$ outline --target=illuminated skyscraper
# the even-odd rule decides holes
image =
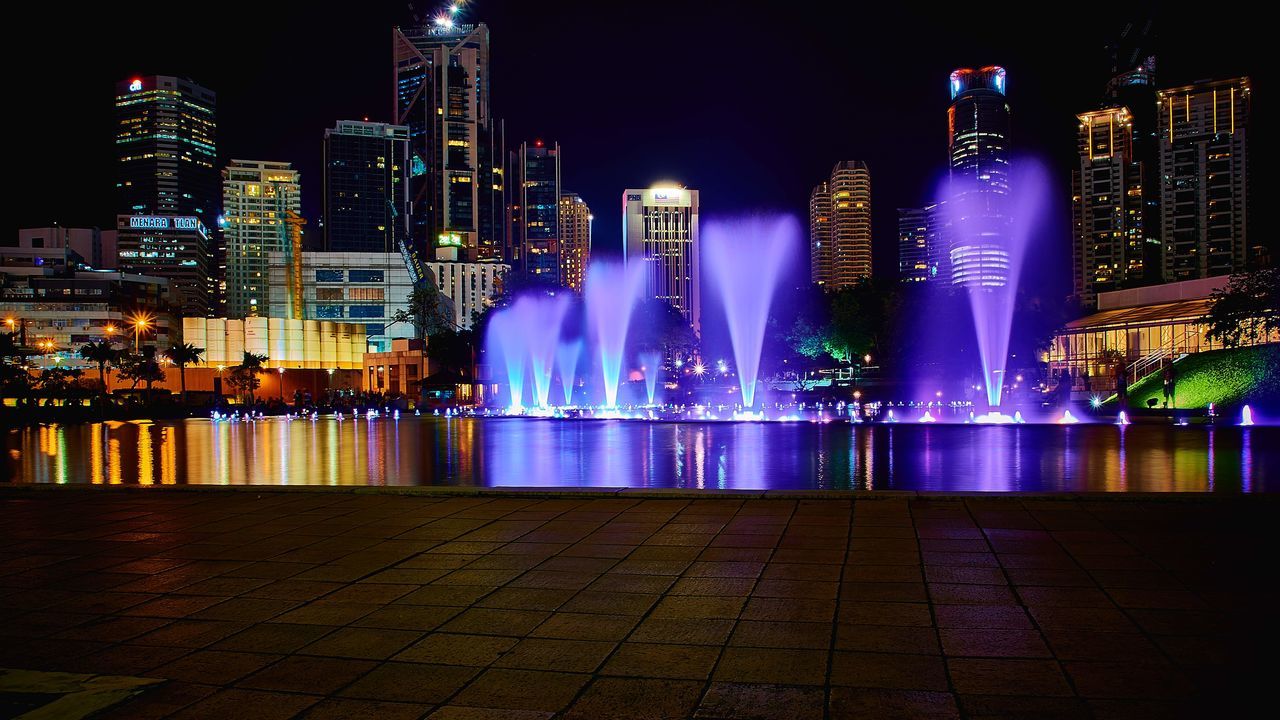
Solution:
[[[191,81],[170,76],[139,76],[117,83],[115,100],[117,157],[116,208],[121,245],[122,269],[169,278],[183,295],[184,313],[204,315],[216,306],[220,244],[217,235],[217,215],[220,204],[216,149],[215,93]]]
[[[227,318],[266,316],[270,295],[268,291],[270,253],[277,252],[295,255],[300,251],[300,176],[289,163],[262,161],[233,160],[223,173],[225,236],[227,251]]]
[[[547,146],[540,139],[533,144],[522,143],[519,148],[511,153],[508,168],[511,176],[509,208],[512,224],[509,234],[511,248],[507,256],[513,267],[527,279],[538,280],[555,285],[562,284],[560,273],[560,152],[558,144]]]
[[[810,234],[811,274],[812,280],[827,289],[837,289],[855,284],[872,273],[871,204],[870,175],[866,163],[861,161],[844,161],[835,165],[828,180],[815,187],[810,196]]]
[[[333,252],[398,253],[407,233],[408,183],[408,129],[402,126],[356,121],[339,121],[334,129],[325,129],[324,141],[323,216],[323,250]]]
[[[696,331],[700,331],[700,260],[698,191],[680,187],[656,187],[647,189],[627,189],[623,195],[624,262],[628,264],[639,262],[646,264],[646,297],[661,299],[678,309]]]
[[[424,263],[440,260],[500,261],[505,244],[506,218],[503,188],[502,125],[492,117],[490,104],[489,33],[485,24],[459,24],[444,18],[424,27],[393,29],[393,66],[396,96],[393,123],[409,127],[409,239],[404,252],[415,280],[423,278]]]
[[[898,213],[898,229],[899,279],[905,282],[923,282],[930,279],[928,228],[928,211],[924,208],[899,208]]]
[[[561,195],[559,216],[560,228],[560,248],[561,284],[580,293],[584,285],[586,269],[590,261],[591,247],[592,215],[584,200],[577,193],[565,193]]]
[[[1143,165],[1135,156],[1133,117],[1125,106],[1079,114],[1079,165],[1073,171],[1073,223],[1075,233],[1073,259],[1074,290],[1084,304],[1093,305],[1097,293],[1145,284],[1158,280],[1158,267],[1152,277],[1151,259],[1159,256],[1151,251],[1158,243],[1150,235],[1144,201]]]
[[[948,110],[948,144],[952,190],[949,195],[951,224],[948,229],[953,284],[968,287],[1002,287],[1009,282],[1009,221],[1006,206],[1009,190],[1009,137],[1010,113],[1006,98],[1006,71],[1000,66],[988,66],[977,70],[965,68],[954,70],[950,76],[951,103]]]
[[[1159,110],[1161,201],[1165,281],[1170,282],[1228,274],[1245,269],[1254,250],[1250,244],[1248,214],[1248,130],[1251,97],[1248,77],[1202,82],[1159,91]]]
[[[831,211],[831,197],[828,181],[822,181],[811,192],[809,205],[811,282],[822,287],[829,286],[833,278],[833,267]]]

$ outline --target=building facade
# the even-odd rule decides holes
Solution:
[[[88,271],[53,262],[36,263],[13,256],[37,251],[21,250],[7,252],[0,260],[0,317],[6,324],[5,330],[20,330],[28,347],[42,348],[44,342],[61,356],[56,362],[63,367],[89,367],[76,354],[85,343],[108,339],[132,350],[137,328],[137,344],[167,348],[171,341],[171,330],[175,322],[170,310],[173,305],[167,279],[112,271]],[[37,362],[54,362],[52,355]]]
[[[1251,98],[1249,78],[1244,77],[1225,80],[1207,81],[1159,91],[1158,100],[1160,163],[1160,204],[1164,259],[1164,279],[1170,282],[1228,274],[1244,270],[1254,252],[1249,235],[1248,200],[1249,196],[1248,137]]]
[[[590,262],[591,254],[593,215],[584,200],[577,193],[563,193],[560,198],[559,220],[560,224],[560,275],[562,285],[580,293],[584,287],[587,268]]]
[[[948,111],[948,146],[951,188],[947,201],[954,204],[950,212],[949,235],[952,284],[965,287],[1003,287],[1009,283],[1010,272],[1008,196],[1009,192],[1009,143],[1010,113],[1006,98],[1006,71],[997,65],[978,69],[962,68],[952,72],[949,79],[951,101]]]
[[[812,281],[827,289],[837,289],[854,284],[872,274],[871,211],[871,186],[869,169],[863,161],[843,161],[834,166],[829,179],[816,186],[810,195],[810,256]]]
[[[393,323],[393,317],[398,310],[407,309],[413,286],[406,264],[398,252],[304,252],[299,255],[277,251],[269,254],[269,317],[333,321],[363,324],[370,352],[386,352],[394,339],[414,337],[414,327],[409,323]]]
[[[199,217],[167,215],[123,215],[117,217],[118,235],[118,266],[121,271],[167,278],[176,303],[184,317],[208,317],[215,309],[210,281],[212,273],[211,233]]]
[[[166,76],[144,76],[122,81],[116,87],[117,213],[121,215],[142,215],[163,214],[197,216],[209,227],[215,225],[219,196],[216,148],[215,93],[189,80]]]
[[[440,261],[426,264],[424,268],[424,282],[434,282],[449,308],[454,328],[469,331],[479,316],[502,292],[508,276],[512,269],[510,265],[490,262],[471,263]]]
[[[1078,165],[1073,171],[1073,273],[1075,293],[1084,305],[1093,305],[1098,293],[1157,282],[1159,277],[1159,242],[1150,232],[1146,212],[1143,164],[1135,154],[1133,117],[1125,106],[1078,114]]]
[[[339,121],[334,128],[324,130],[323,214],[322,249],[328,252],[399,253],[408,236],[408,158],[409,132],[407,127],[387,124],[355,121]]]
[[[211,318],[185,318],[182,323],[183,341],[206,349],[197,367],[223,370],[241,364],[245,352],[267,356],[268,376],[271,369],[362,370],[362,357],[367,348],[363,324],[271,317],[256,317],[243,319]]]
[[[623,243],[625,264],[644,263],[646,279],[646,297],[660,299],[678,309],[695,330],[700,332],[701,304],[701,276],[698,191],[680,187],[656,187],[647,189],[626,189],[623,195]]]
[[[23,228],[18,230],[17,247],[29,249],[48,249],[69,248],[85,260],[83,261],[94,269],[115,269],[117,265],[117,254],[118,232],[114,230],[102,230],[98,228],[73,228],[55,226],[43,228]]]
[[[227,251],[226,285],[227,317],[242,318],[264,315],[270,297],[268,286],[270,252],[295,252],[298,238],[291,236],[290,216],[296,220],[301,210],[300,176],[289,163],[264,161],[233,160],[223,173],[224,206],[224,235]]]
[[[822,181],[811,191],[809,205],[809,219],[810,271],[812,283],[825,288],[831,284],[833,277],[833,267],[831,211],[831,196],[828,181]]]
[[[899,279],[905,282],[924,282],[930,279],[928,231],[928,211],[924,208],[899,208],[898,213],[898,259]]]
[[[117,168],[116,193],[117,232],[136,235],[130,216],[198,218],[207,236],[180,251],[186,264],[174,265],[182,271],[174,279],[186,287],[185,293],[193,298],[189,311],[203,313],[200,308],[217,306],[221,285],[222,249],[217,218],[221,203],[216,143],[216,93],[189,80],[168,76],[139,76],[117,83],[115,101]],[[194,292],[190,284],[203,281],[206,287],[203,293]],[[155,272],[169,272],[164,263],[149,269]],[[148,241],[138,238],[130,242],[146,245]]]
[[[1067,371],[1075,379],[1074,389],[1080,391],[1110,391],[1116,388],[1121,370],[1130,384],[1190,354],[1226,349],[1221,340],[1210,337],[1208,317],[1212,303],[1211,294],[1227,285],[1228,277],[1207,278],[1098,293],[1097,312],[1070,322],[1057,332],[1047,352],[1048,367],[1055,376]],[[1245,333],[1239,344],[1243,347],[1280,342],[1280,332],[1262,333]]]
[[[511,152],[508,168],[511,181],[508,186],[510,192],[509,209],[511,220],[509,235],[510,248],[506,259],[523,277],[556,285],[562,285],[560,247],[560,150],[557,142],[549,146],[539,140],[533,143],[522,143],[518,150]]]
[[[457,24],[443,21],[417,28],[395,28],[392,33],[395,100],[393,123],[409,128],[409,241],[406,255],[415,279],[422,277],[425,263],[438,259],[499,261],[503,254],[507,224],[504,197],[502,124],[493,118],[490,104],[489,31],[484,24]]]

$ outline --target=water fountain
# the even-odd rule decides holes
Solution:
[[[642,292],[644,284],[643,265],[637,262],[627,266],[621,264],[596,262],[588,270],[585,290],[587,314],[600,365],[605,408],[616,409],[618,388],[627,334],[633,309]]]
[[[660,353],[650,351],[641,353],[639,357],[642,365],[641,369],[644,374],[647,400],[649,405],[655,405],[657,381],[661,371],[662,357]]]
[[[967,290],[983,372],[983,382],[990,411],[986,423],[1004,423],[1012,420],[1000,412],[1014,306],[1022,263],[1036,222],[1041,222],[1042,201],[1049,188],[1045,172],[1036,164],[1028,162],[1020,165],[1007,190],[978,179],[955,178],[947,188],[944,212],[953,240],[951,255],[954,282]]]
[[[579,339],[567,342],[562,342],[557,349],[556,363],[564,397],[564,406],[573,406],[573,394],[577,379],[577,366],[582,352],[583,344]]]
[[[1253,413],[1249,405],[1244,405],[1242,409],[1240,426],[1244,426],[1246,427],[1254,425]]]
[[[789,255],[795,251],[800,233],[799,224],[790,216],[772,217],[754,217],[730,221],[708,222],[703,237],[704,271],[721,298],[732,344],[744,410],[754,408],[760,361],[765,329],[774,292]]]

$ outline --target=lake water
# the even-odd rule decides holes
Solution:
[[[252,423],[215,423],[207,420],[118,422],[25,428],[6,432],[3,475],[13,483],[417,485],[741,489],[873,489],[957,491],[1173,491],[1259,492],[1280,490],[1280,428],[1078,425],[1074,426],[870,425],[791,423],[648,423],[609,421],[564,421],[510,418],[410,417],[398,419],[289,421],[275,417]]]

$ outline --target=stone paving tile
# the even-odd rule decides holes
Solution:
[[[674,499],[426,496],[290,492],[136,492],[66,489],[0,493],[0,667],[157,677],[168,681],[103,717],[430,718],[453,720],[580,718],[1109,718],[1245,716],[1222,710],[1270,687],[1268,633],[1274,631],[1267,548],[1276,506],[1268,497],[1155,500],[1006,497],[794,500],[707,496]]]
[[[691,681],[633,678],[602,677],[595,680],[562,716],[566,720],[597,720],[601,718],[614,718],[620,720],[660,720],[689,717],[697,705],[703,689],[703,683]]]
[[[824,697],[821,689],[806,687],[788,687],[768,684],[715,682],[707,691],[694,716],[699,720],[774,720],[784,718],[794,720],[821,720],[824,716]]]

